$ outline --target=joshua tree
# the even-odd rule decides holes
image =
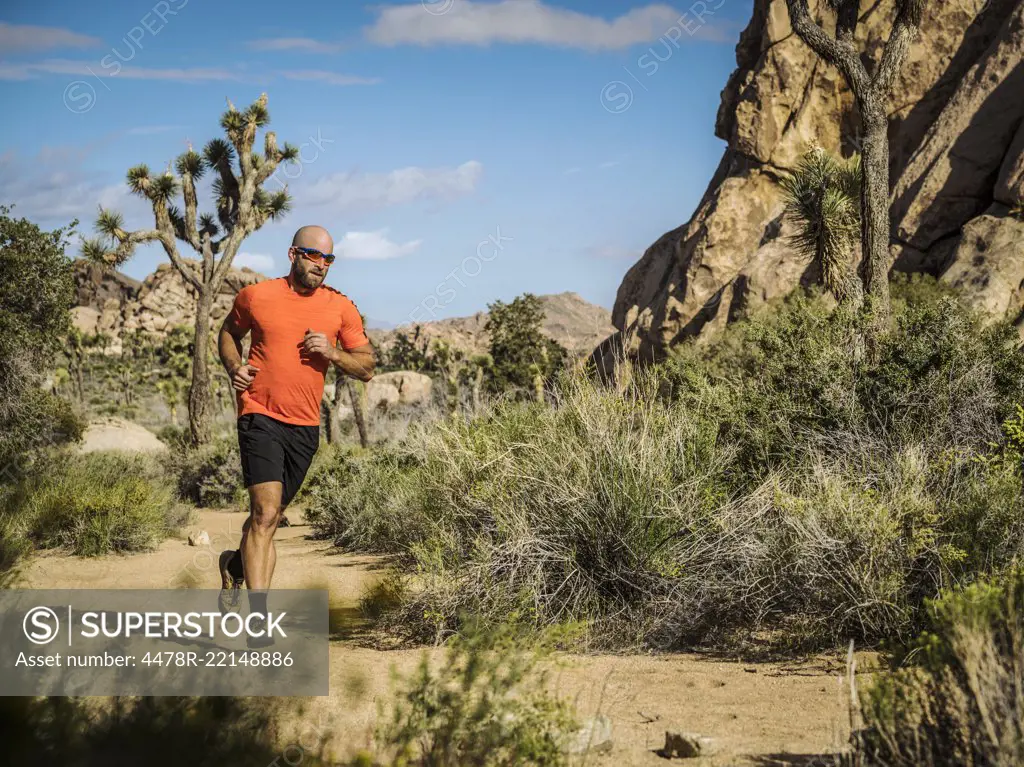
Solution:
[[[863,288],[855,270],[856,255],[859,250],[861,169],[858,155],[846,160],[838,160],[819,147],[815,147],[804,155],[794,172],[783,177],[781,183],[786,201],[786,215],[798,226],[792,241],[796,249],[816,264],[823,284],[840,302],[859,308],[863,301]]]
[[[481,405],[481,393],[485,374],[493,369],[493,358],[490,354],[484,353],[475,355],[471,358],[470,363],[475,372],[474,373],[472,387],[472,398],[474,413],[479,413]]]
[[[178,425],[177,412],[177,407],[180,402],[185,389],[185,384],[184,379],[172,376],[158,381],[156,385],[157,389],[163,397],[164,402],[168,409],[172,425],[176,427]]]
[[[196,294],[192,374],[188,404],[191,438],[196,445],[210,441],[211,400],[208,345],[211,306],[244,239],[269,221],[279,218],[291,208],[287,188],[271,194],[262,187],[281,162],[296,159],[299,150],[288,144],[279,149],[275,132],[266,132],[263,155],[253,151],[257,131],[270,123],[266,93],[242,112],[229,103],[219,122],[228,139],[216,138],[207,143],[201,155],[190,147],[175,162],[176,175],[169,166],[163,174],[153,175],[145,164],[130,168],[126,174],[129,190],[151,203],[155,228],[126,232],[121,214],[101,208],[95,225],[102,237],[83,243],[83,255],[94,261],[116,266],[130,258],[138,244],[158,242],[183,280]],[[213,171],[216,214],[199,214],[196,184],[208,170]],[[179,240],[192,248],[200,257],[198,264],[183,259],[178,250]],[[174,202],[180,192],[184,205],[183,212]]]
[[[821,58],[839,69],[852,91],[859,109],[862,132],[862,161],[861,228],[862,250],[861,277],[872,309],[879,324],[886,319],[890,311],[888,282],[890,225],[889,208],[889,159],[887,103],[897,76],[907,59],[910,47],[919,32],[924,0],[896,0],[896,12],[891,33],[879,60],[870,74],[856,45],[855,34],[860,18],[861,0],[822,0],[836,12],[835,37],[830,36],[811,17],[807,0],[786,0],[793,30]]]

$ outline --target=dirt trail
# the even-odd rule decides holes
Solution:
[[[652,656],[568,656],[568,664],[554,679],[557,691],[575,700],[581,719],[601,713],[612,719],[613,751],[586,759],[590,765],[663,765],[667,762],[654,753],[663,743],[666,727],[707,735],[716,743],[712,755],[680,762],[697,765],[795,765],[832,764],[825,756],[843,745],[848,733],[843,665],[838,658],[825,657],[802,663],[734,663],[695,655],[677,654]],[[152,553],[84,559],[51,552],[36,555],[25,567],[20,588],[118,588],[219,587],[216,562],[221,549],[235,548],[245,513],[202,511],[191,529],[207,530],[211,545],[191,548],[184,539],[169,539]],[[350,637],[332,640],[330,697],[313,699],[308,715],[285,726],[300,743],[310,743],[313,726],[327,725],[335,735],[330,745],[339,757],[369,744],[379,699],[390,697],[389,670],[394,666],[407,673],[421,657],[421,651],[379,651],[362,647]],[[288,513],[296,524],[278,531],[278,560],[274,585],[286,588],[329,587],[333,608],[355,617],[358,598],[377,576],[380,564],[376,558],[339,553],[328,544],[309,540],[299,512]]]

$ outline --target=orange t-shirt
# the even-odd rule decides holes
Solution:
[[[247,286],[237,293],[230,316],[237,328],[252,331],[248,362],[258,368],[250,387],[237,395],[239,417],[251,413],[262,414],[288,424],[316,426],[320,424],[320,404],[329,362],[318,354],[309,359],[299,356],[306,329],[325,334],[329,340],[338,340],[346,350],[368,344],[358,309],[348,297],[332,288],[322,286],[306,297],[292,289],[286,278],[276,278]]]

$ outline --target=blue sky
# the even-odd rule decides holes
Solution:
[[[99,204],[122,211],[131,229],[152,225],[144,202],[128,194],[123,177],[129,166],[143,162],[160,171],[192,142],[198,148],[221,133],[217,123],[229,99],[241,109],[265,91],[277,139],[300,146],[302,162],[279,169],[268,190],[287,184],[295,207],[280,223],[270,223],[247,239],[239,261],[274,277],[286,272],[290,235],[300,225],[318,223],[332,231],[339,256],[327,281],[353,298],[368,319],[390,323],[465,315],[528,291],[539,294],[571,290],[610,309],[623,275],[652,241],[690,217],[725,148],[712,133],[721,90],[735,65],[734,46],[751,13],[752,0],[689,0],[673,5],[604,0],[425,0],[399,4],[226,2],[175,0],[94,4],[8,0],[0,11],[0,99],[9,108],[0,131],[0,203],[45,226],[65,225],[75,216],[89,235]],[[141,279],[165,258],[161,249],[141,248],[122,271]]]

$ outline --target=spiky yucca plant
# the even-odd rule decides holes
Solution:
[[[116,267],[130,259],[139,243],[158,242],[185,283],[195,291],[196,311],[191,383],[188,404],[190,432],[195,445],[210,441],[211,391],[207,355],[211,306],[245,238],[269,221],[282,217],[292,205],[286,188],[272,194],[262,188],[282,162],[297,159],[299,149],[287,143],[279,149],[275,132],[266,132],[262,155],[252,151],[258,130],[270,124],[266,93],[241,112],[230,102],[219,123],[227,137],[210,139],[201,154],[190,147],[163,174],[153,174],[144,163],[128,169],[125,180],[131,192],[149,201],[155,221],[153,228],[127,232],[121,213],[100,208],[95,227],[100,236],[82,243],[82,254],[92,261]],[[196,183],[209,171],[216,175],[213,185],[215,214],[198,212]],[[186,243],[199,257],[198,265],[181,257],[177,243]],[[174,203],[180,194],[183,209]]]
[[[790,241],[798,251],[815,262],[819,270],[823,285],[841,302],[859,306],[863,299],[863,287],[855,266],[860,230],[860,197],[861,169],[859,155],[845,160],[835,158],[820,147],[814,147],[803,156],[795,169],[780,181],[786,201],[786,214],[797,228]]]
[[[884,328],[891,311],[889,293],[890,247],[888,102],[899,99],[896,88],[913,44],[920,32],[926,0],[894,0],[891,25],[885,44],[879,47],[880,54],[873,63],[857,40],[858,29],[869,15],[862,0],[830,0],[818,6],[813,17],[808,0],[786,0],[791,26],[796,35],[823,60],[840,71],[856,102],[862,140],[862,184],[860,233],[862,256],[861,272],[873,319],[874,336]],[[823,4],[829,7],[834,18],[819,24]]]

